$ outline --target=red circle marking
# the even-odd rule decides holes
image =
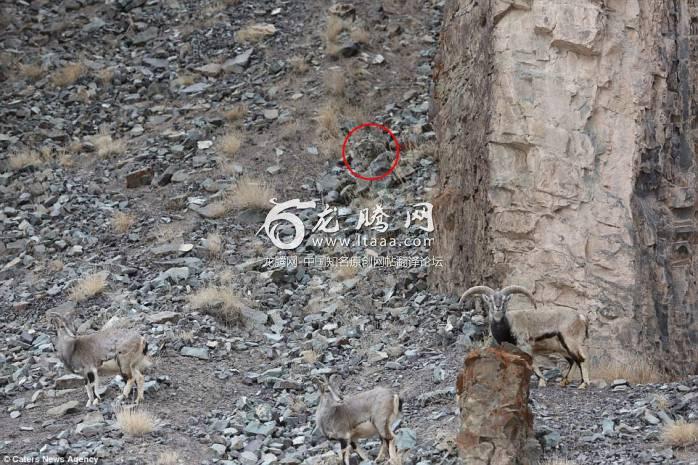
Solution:
[[[367,122],[353,128],[349,132],[345,138],[342,147],[342,159],[350,174],[359,179],[367,181],[378,181],[384,179],[394,171],[400,159],[400,145],[398,140],[392,131],[385,126],[371,122]],[[389,169],[384,173],[380,175],[372,177],[364,176],[352,169],[346,157],[346,146],[351,136],[357,131],[367,127],[373,127],[378,128],[390,135],[396,147],[396,154],[395,159]]]

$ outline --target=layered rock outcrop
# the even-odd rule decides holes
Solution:
[[[433,271],[433,282],[443,290],[460,291],[473,283],[521,284],[535,290],[536,299],[546,306],[573,307],[585,313],[592,322],[592,357],[622,358],[631,351],[649,351],[662,365],[674,371],[698,371],[698,297],[695,286],[698,264],[694,250],[698,241],[696,215],[696,61],[698,37],[698,2],[661,0],[602,1],[598,0],[450,0],[447,6],[435,73],[434,120],[439,136],[440,192],[435,200],[436,244],[432,253],[445,259],[446,267]],[[526,306],[522,300],[511,306]]]
[[[463,369],[458,375],[456,390],[461,419],[461,424],[456,440],[461,463],[469,465],[531,465],[540,463],[542,450],[533,433],[533,417],[529,407],[529,380],[532,374],[530,356],[512,346],[473,350],[465,359]]]

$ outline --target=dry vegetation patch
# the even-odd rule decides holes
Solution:
[[[98,134],[92,137],[92,141],[95,146],[98,156],[103,157],[122,154],[126,151],[127,145],[123,139],[115,139],[105,130],[101,130]]]
[[[223,240],[220,234],[216,233],[209,233],[204,241],[204,245],[208,253],[212,257],[220,257],[223,251]]]
[[[193,294],[189,296],[189,302],[192,308],[197,310],[201,310],[212,316],[228,326],[234,326],[242,323],[242,310],[244,304],[240,297],[227,287],[212,287],[201,288]]]
[[[179,454],[175,451],[168,451],[160,454],[157,460],[157,465],[175,465],[179,463]]]
[[[70,63],[58,69],[52,74],[51,79],[54,85],[58,87],[65,87],[73,84],[85,74],[87,70],[86,66],[81,63]]]
[[[107,284],[107,274],[103,272],[95,273],[85,277],[73,285],[69,292],[69,299],[75,302],[81,302],[93,297],[103,292]]]
[[[239,151],[242,145],[243,138],[241,133],[235,131],[231,131],[221,136],[217,142],[218,151],[223,154],[229,158],[233,158]]]
[[[40,65],[36,64],[19,64],[19,72],[22,77],[32,80],[37,80],[41,78],[44,74],[44,69]]]
[[[602,379],[610,383],[617,379],[624,379],[633,384],[649,384],[667,381],[657,367],[648,360],[638,356],[634,356],[629,359],[622,362],[612,361],[602,364],[596,364],[592,365],[592,378]]]
[[[684,420],[681,420],[665,425],[662,430],[661,435],[663,442],[673,447],[685,448],[694,445],[698,445],[698,423],[689,423]]]
[[[117,424],[123,433],[130,436],[140,436],[151,432],[155,429],[156,421],[154,416],[146,410],[142,408],[130,408],[122,407],[115,411]]]
[[[345,97],[346,86],[345,75],[344,70],[335,67],[331,69],[326,73],[325,78],[325,85],[328,91],[328,93],[334,97],[341,98]]]
[[[232,208],[241,209],[253,209],[266,210],[271,207],[270,200],[276,196],[274,190],[266,183],[262,181],[247,177],[243,177],[233,186],[229,192],[226,200]]]
[[[44,160],[43,159],[41,153],[35,150],[31,150],[27,149],[11,154],[7,160],[7,164],[10,170],[16,171],[30,167],[36,167],[42,164]]]
[[[310,68],[310,66],[305,59],[299,56],[294,56],[289,59],[289,64],[292,71],[296,74],[304,74],[308,72]]]
[[[332,102],[327,102],[319,109],[317,119],[320,133],[323,134],[323,133],[335,136],[339,134],[338,109],[336,105]]]
[[[357,27],[352,28],[350,35],[352,41],[362,44],[368,44],[370,41],[370,36],[368,32],[363,28],[359,26],[355,26]]]
[[[241,121],[245,117],[248,112],[247,106],[243,104],[236,104],[228,110],[223,113],[223,117],[230,123]]]
[[[131,214],[119,211],[114,214],[111,221],[112,226],[115,232],[122,234],[127,233],[130,229],[136,222],[136,217]]]
[[[113,69],[106,67],[101,69],[97,72],[97,77],[101,84],[104,86],[110,85],[113,79],[114,73]]]

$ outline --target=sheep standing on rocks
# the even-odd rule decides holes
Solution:
[[[521,286],[508,286],[498,291],[486,286],[474,286],[462,294],[460,302],[472,295],[480,294],[488,307],[489,324],[492,336],[498,343],[508,342],[518,346],[531,355],[560,354],[569,362],[569,368],[561,383],[563,386],[569,384],[569,377],[573,367],[578,365],[582,380],[579,389],[586,388],[589,384],[588,364],[585,346],[588,335],[588,323],[585,317],[574,310],[566,308],[560,308],[537,310],[536,302],[530,292]],[[529,297],[536,310],[507,310],[508,303],[515,292]],[[534,362],[533,369],[539,379],[539,386],[546,386],[546,381],[540,369]]]
[[[392,425],[400,415],[402,402],[399,396],[390,389],[383,387],[379,387],[343,399],[332,385],[335,379],[334,375],[329,382],[317,378],[313,380],[318,386],[321,394],[316,413],[316,424],[321,433],[329,439],[334,439],[340,442],[344,464],[349,465],[352,448],[356,450],[363,460],[370,460],[366,451],[359,446],[356,441],[360,438],[368,438],[378,435],[381,439],[381,447],[377,458],[378,462],[383,459],[387,450],[392,465],[400,465],[400,459],[397,453],[394,434],[392,430]]]
[[[146,357],[148,346],[146,339],[135,331],[118,328],[109,328],[85,335],[76,335],[68,321],[58,313],[50,312],[47,317],[57,333],[54,345],[60,359],[66,368],[73,373],[82,375],[85,379],[85,386],[88,397],[86,406],[95,405],[101,400],[98,393],[99,385],[99,375],[111,375],[120,374],[127,381],[122,395],[125,399],[130,395],[134,381],[137,387],[137,393],[136,404],[143,400],[144,386],[144,378],[142,371],[150,365]]]

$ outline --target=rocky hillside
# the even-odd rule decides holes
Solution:
[[[310,377],[339,373],[345,394],[381,385],[394,387],[405,401],[396,444],[406,464],[457,464],[455,434],[459,427],[453,398],[456,374],[469,348],[487,343],[485,321],[479,306],[464,308],[454,295],[433,291],[426,278],[450,258],[429,250],[431,235],[418,220],[404,221],[416,204],[437,198],[436,133],[428,116],[434,68],[445,2],[363,1],[337,6],[328,1],[78,0],[3,3],[0,21],[0,196],[0,294],[3,318],[0,322],[0,455],[40,461],[58,457],[84,463],[269,465],[336,464],[338,445],[314,434],[314,416],[319,394]],[[678,428],[698,417],[698,377],[671,383],[637,384],[611,377],[584,391],[552,385],[530,390],[535,427],[545,459],[566,458],[580,464],[698,464],[696,445]],[[146,373],[145,404],[135,409],[117,398],[125,382],[119,377],[103,379],[101,404],[87,408],[82,378],[68,374],[53,348],[49,311],[73,319],[77,333],[90,333],[108,325],[134,328],[147,338],[152,366]],[[350,175],[341,160],[341,145],[349,129],[369,120],[390,128],[402,144],[401,159],[393,175],[369,184]],[[317,205],[299,212],[308,235],[299,247],[287,252],[273,246],[263,227],[273,197],[278,204],[296,198]],[[396,144],[376,128],[358,133],[348,145],[348,163],[372,177],[390,167]],[[374,242],[355,243],[357,227],[381,205],[388,226],[366,235]],[[328,204],[341,227],[334,233],[311,232]],[[295,232],[284,224],[274,231],[287,243]],[[561,374],[551,363],[545,374],[553,381]],[[365,447],[374,458],[380,445],[374,439]],[[327,237],[350,241],[322,242]]]

